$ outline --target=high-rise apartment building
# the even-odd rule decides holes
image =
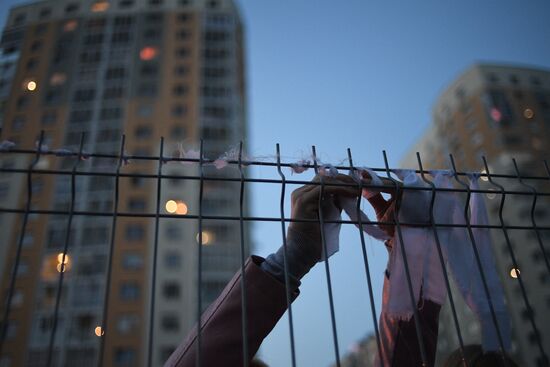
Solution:
[[[119,155],[122,134],[127,134],[123,151],[130,155],[159,155],[161,135],[165,138],[164,157],[172,157],[179,142],[186,149],[197,149],[199,139],[204,139],[204,156],[214,159],[246,137],[243,31],[239,12],[232,0],[46,0],[11,8],[2,34],[0,64],[0,106],[1,138],[21,148],[34,148],[40,131],[45,130],[44,144],[51,148],[64,148],[77,152],[84,132],[84,151]],[[102,338],[105,343],[103,366],[145,366],[148,354],[154,245],[158,243],[152,365],[160,366],[197,319],[197,277],[198,228],[196,219],[161,217],[155,242],[155,218],[118,216],[113,229],[113,216],[73,216],[65,265],[61,264],[68,222],[68,215],[30,215],[22,239],[22,251],[5,341],[0,358],[1,367],[46,365],[60,270],[64,273],[52,366],[96,366]],[[157,178],[119,177],[118,200],[115,204],[115,177],[82,174],[76,178],[75,211],[112,213],[116,206],[119,213],[152,213],[157,205]],[[241,264],[240,243],[242,236],[248,253],[248,234],[241,235],[238,221],[203,220],[202,302],[203,308],[214,299]],[[67,212],[71,205],[71,175],[32,174],[32,209]],[[178,215],[199,213],[199,180],[162,179],[160,213]],[[240,215],[239,183],[204,180],[203,215]],[[5,240],[0,247],[1,292],[5,300],[22,224],[22,215],[0,213],[0,233]],[[77,162],[79,172],[115,172],[118,160],[97,158],[78,161],[68,157],[43,156],[34,168],[71,170]],[[24,207],[27,199],[26,174],[1,174],[0,199],[3,207]],[[121,165],[121,173],[156,173],[159,162],[134,159]],[[163,163],[163,174],[197,176],[199,171],[196,164]],[[10,154],[0,155],[2,167],[27,168],[33,157]],[[102,324],[112,230],[114,240],[106,326]],[[203,167],[204,177],[236,177],[236,168]]]
[[[486,156],[490,172],[516,176],[512,158],[516,159],[521,175],[546,177],[548,173],[542,160],[549,158],[550,149],[550,71],[542,69],[490,64],[478,64],[471,67],[455,80],[441,95],[433,109],[433,123],[424,135],[402,161],[402,165],[409,168],[418,168],[415,152],[420,152],[425,169],[450,169],[449,153],[453,153],[458,171],[484,171],[482,156]],[[550,310],[550,272],[544,259],[541,242],[548,258],[550,251],[550,231],[535,230],[531,216],[534,194],[522,195],[506,194],[502,213],[505,225],[514,225],[534,228],[519,230],[507,230],[508,242],[502,229],[492,230],[493,250],[497,268],[503,284],[512,327],[513,355],[520,365],[531,366],[546,366],[531,321],[529,311],[524,301],[508,247],[510,243],[517,259],[521,276],[546,355],[550,357],[550,323],[546,315]],[[450,308],[447,304],[441,311],[438,347],[438,363],[459,346]],[[478,322],[461,299],[459,291],[454,292],[461,332],[466,344],[480,342],[480,328]],[[482,188],[495,190],[495,194],[486,194],[486,202],[491,224],[500,225],[499,213],[502,196],[498,187],[482,180]],[[548,226],[550,221],[550,201],[548,196],[538,196],[534,212],[535,223],[539,226]],[[532,190],[515,178],[494,179],[507,190],[528,192]],[[550,192],[550,186],[547,180],[532,180],[526,179],[522,181],[540,192]]]

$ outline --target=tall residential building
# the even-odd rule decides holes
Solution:
[[[490,172],[516,176],[512,158],[516,159],[521,175],[545,177],[549,174],[542,161],[549,158],[550,124],[550,70],[494,64],[477,64],[468,69],[444,90],[433,109],[433,123],[424,135],[402,161],[403,167],[418,168],[415,152],[420,152],[425,169],[450,169],[449,153],[453,154],[459,171],[485,171],[481,157],[486,156]],[[512,326],[513,355],[520,365],[533,366],[545,366],[530,319],[530,313],[524,301],[508,247],[507,235],[518,262],[520,275],[524,284],[546,355],[550,357],[550,322],[546,315],[550,310],[550,272],[546,265],[540,243],[550,257],[550,231],[532,229],[492,230],[493,250],[497,268],[503,285]],[[530,215],[535,195],[506,194],[502,211],[505,225],[535,227]],[[459,345],[450,308],[447,304],[441,311],[438,347],[438,364]],[[477,321],[461,299],[457,290],[453,287],[461,330],[465,343],[479,343],[481,330]],[[486,194],[486,202],[491,224],[501,225],[499,214],[502,197],[498,187],[482,180],[482,188],[495,190],[494,194]],[[548,196],[538,196],[534,212],[535,223],[539,226],[548,226],[550,222],[550,200]],[[523,184],[516,178],[494,180],[509,191],[521,191],[530,193],[531,189]],[[539,192],[550,192],[549,180],[522,180]]]
[[[239,11],[232,0],[46,0],[11,8],[2,34],[0,64],[0,103],[1,139],[15,143],[18,148],[34,148],[41,129],[45,131],[44,145],[77,151],[84,132],[84,151],[119,155],[122,134],[126,134],[124,152],[130,155],[159,155],[161,135],[165,138],[163,157],[178,156],[178,142],[187,150],[197,149],[200,138],[204,139],[204,156],[214,159],[245,138],[246,131],[243,30]],[[158,243],[152,358],[153,366],[160,366],[197,319],[197,286],[198,220],[183,218],[160,218],[156,243],[155,218],[118,215],[114,229],[113,216],[74,215],[69,234],[67,214],[45,215],[30,214],[22,240],[22,252],[0,366],[44,366],[47,359],[60,271],[65,272],[51,366],[97,366],[101,339],[105,342],[104,366],[146,366],[148,354],[154,245]],[[248,231],[241,235],[239,221],[204,219],[202,239],[202,308],[212,302],[240,265],[241,237],[248,254]],[[247,198],[240,202],[240,182],[203,181],[203,202],[199,203],[199,180],[170,178],[161,181],[160,214],[198,214],[200,203],[203,215],[239,216],[241,204],[246,212]],[[118,213],[154,213],[157,205],[157,161],[132,160],[121,165],[117,204]],[[90,174],[77,176],[74,211],[113,213],[115,206],[115,177]],[[67,212],[71,205],[71,175],[33,173],[31,209]],[[1,292],[5,300],[21,230],[23,215],[0,213],[0,233],[5,240],[0,247]],[[71,171],[77,162],[77,171],[114,174],[119,160],[104,158],[77,159],[44,155],[34,168]],[[2,173],[0,180],[1,207],[24,207],[27,199],[26,174]],[[162,163],[162,174],[177,176],[199,176],[198,164]],[[0,153],[2,168],[28,168],[32,157]],[[112,230],[114,237],[107,324],[102,323]],[[236,167],[217,169],[208,165],[203,170],[204,177],[240,177]],[[69,240],[65,266],[62,254],[67,233]],[[150,174],[148,178],[123,176],[137,173]]]

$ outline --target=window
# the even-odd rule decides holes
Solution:
[[[131,211],[142,211],[146,209],[146,201],[140,198],[133,198],[129,200],[128,205],[128,209]]]
[[[207,5],[209,8],[213,9],[219,7],[220,4],[219,3],[217,0],[210,0]]]
[[[229,33],[222,31],[207,31],[204,36],[206,41],[211,42],[215,42],[224,41],[228,39],[229,37]]]
[[[178,30],[176,35],[178,40],[184,40],[189,38],[191,34],[189,30],[185,29],[181,29],[179,30]]]
[[[105,100],[122,98],[124,95],[124,88],[119,86],[115,87],[109,87],[104,90],[103,95],[103,99]]]
[[[177,84],[179,85],[175,85],[173,89],[173,95],[176,96],[181,96],[187,93],[187,88],[186,86],[182,84]]]
[[[180,23],[184,23],[188,22],[191,18],[190,14],[188,13],[182,13],[177,16],[177,21]]]
[[[207,106],[203,108],[203,112],[205,116],[209,117],[222,118],[226,118],[230,116],[230,112],[228,108],[216,106]]]
[[[166,235],[168,238],[173,240],[177,239],[181,239],[181,238],[183,234],[182,229],[180,225],[172,224],[168,224],[165,229]]]
[[[106,226],[99,226],[95,226],[85,227],[83,233],[82,245],[87,246],[104,245],[108,244],[110,231]]]
[[[50,85],[53,86],[58,86],[63,85],[66,81],[67,77],[65,73],[57,72],[55,73],[53,73],[50,78]]]
[[[183,76],[189,73],[187,72],[189,71],[187,67],[183,65],[179,65],[174,68],[174,74],[178,76]]]
[[[135,134],[136,138],[141,139],[146,139],[151,137],[152,135],[152,128],[149,126],[138,126],[135,131]]]
[[[133,6],[134,4],[134,0],[121,0],[119,3],[119,7],[122,8],[128,8]]]
[[[190,54],[190,52],[188,48],[180,48],[176,50],[176,57],[179,58],[185,58],[189,56]]]
[[[73,110],[70,115],[70,122],[73,123],[89,122],[92,118],[93,114],[92,110]]]
[[[156,40],[161,38],[161,33],[162,35],[161,29],[155,28],[147,28],[143,33],[145,39],[150,40]]]
[[[107,1],[98,1],[94,3],[93,3],[91,7],[91,11],[94,12],[105,12],[110,6],[109,2]]]
[[[154,12],[156,13],[152,13],[146,14],[145,21],[151,23],[162,23],[163,18],[162,13]]]
[[[101,110],[100,117],[103,120],[115,119],[119,119],[122,115],[122,111],[121,108],[117,107],[113,107],[111,108],[104,108]]]
[[[153,83],[143,83],[138,86],[138,90],[137,92],[138,96],[145,97],[152,97],[156,96],[157,92],[157,85]]]
[[[228,75],[228,70],[223,68],[204,68],[203,71],[203,75],[207,78],[222,78]]]
[[[185,106],[181,105],[174,105],[172,108],[171,112],[172,116],[176,117],[180,117],[184,115],[187,111],[187,109]]]
[[[143,178],[141,177],[131,177],[131,179],[130,181],[133,188],[138,188],[143,187],[145,182]]]
[[[123,264],[124,269],[129,270],[138,270],[142,268],[143,264],[143,258],[141,255],[134,253],[127,253],[123,255],[122,266]]]
[[[152,60],[156,57],[158,53],[158,49],[156,47],[149,46],[142,48],[140,51],[140,59],[144,61],[148,61]]]
[[[140,288],[138,284],[136,283],[124,283],[120,286],[119,293],[120,299],[124,301],[135,301],[139,299],[140,295]]]
[[[95,90],[93,89],[82,89],[75,91],[75,92],[73,96],[73,102],[87,102],[92,101],[95,97]]]
[[[153,107],[149,105],[140,105],[138,108],[137,113],[139,117],[148,117],[152,116],[153,111]]]
[[[101,59],[101,52],[99,51],[85,51],[80,54],[80,62],[83,63],[98,63]]]
[[[87,307],[100,304],[102,293],[100,285],[98,283],[87,280],[83,281],[77,282],[72,295],[72,305],[79,307]],[[91,332],[92,328],[87,331]]]
[[[40,19],[44,19],[48,18],[51,14],[51,9],[49,8],[44,8],[40,10],[39,17]]]
[[[25,67],[27,71],[29,71],[35,69],[39,62],[38,59],[34,58],[29,58],[26,63]]]
[[[79,6],[77,3],[69,3],[65,8],[65,13],[69,14],[72,13],[76,12],[78,10]]]
[[[178,283],[174,282],[168,282],[163,285],[163,294],[165,298],[173,300],[179,299],[180,295],[180,287]]]
[[[21,109],[28,106],[30,100],[29,99],[27,96],[20,96],[17,100],[16,104],[17,108],[17,109]]]
[[[113,34],[111,40],[112,43],[129,43],[130,39],[130,33],[128,32],[117,32]]]
[[[39,36],[47,32],[48,26],[48,24],[46,23],[40,23],[34,27],[34,34],[35,36]]]
[[[127,367],[135,366],[136,362],[136,353],[135,349],[131,348],[116,348],[115,351],[114,362],[115,366],[129,366]]]
[[[115,27],[127,27],[131,26],[134,22],[134,18],[130,16],[119,16],[114,19],[114,23]],[[132,0],[130,5],[134,4]],[[120,2],[121,5],[124,2]]]
[[[186,134],[185,127],[180,125],[176,125],[178,126],[173,126],[170,131],[170,136],[176,139],[180,139],[184,138]]]
[[[167,252],[164,259],[164,263],[167,268],[179,268],[181,265],[181,257],[179,253],[173,252]]]
[[[19,26],[23,24],[25,22],[26,18],[26,14],[24,13],[19,13],[21,14],[17,14],[14,19],[14,26]]]
[[[25,123],[25,117],[23,116],[15,116],[12,121],[12,129],[16,131],[18,131],[22,129],[24,127]]]
[[[137,315],[131,314],[122,314],[124,315],[120,315],[117,319],[116,328],[117,326],[117,331],[122,334],[127,334],[135,330],[137,327],[139,323],[139,319]]]
[[[142,225],[138,224],[131,224],[126,227],[125,238],[128,241],[136,241],[141,240],[143,239],[145,235],[145,231]]]
[[[226,49],[205,49],[203,53],[204,58],[209,59],[225,59],[229,55],[229,51]]]
[[[124,79],[126,75],[126,70],[122,67],[110,67],[112,68],[107,69],[105,76],[106,80],[120,79]]]
[[[175,332],[179,331],[180,325],[178,317],[175,315],[163,315],[161,321],[161,326],[164,331],[171,332]]]
[[[30,48],[32,52],[35,52],[41,49],[42,47],[42,42],[39,40],[37,40],[32,43]]]
[[[143,76],[156,76],[158,73],[158,65],[154,64],[145,64],[141,66],[140,74]]]
[[[85,45],[91,46],[92,45],[99,45],[103,42],[104,38],[104,34],[100,33],[95,33],[97,34],[89,34],[85,36],[83,41]]]
[[[162,0],[149,0],[149,5],[153,6],[157,6],[162,5]]]

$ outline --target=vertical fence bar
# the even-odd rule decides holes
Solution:
[[[10,280],[9,288],[2,321],[2,326],[0,336],[0,356],[1,356],[5,342],[11,309],[11,305],[21,255],[23,239],[25,234],[30,208],[31,210],[32,196],[32,172],[40,158],[43,140],[44,140],[44,131],[42,130],[40,134],[35,157],[27,169],[27,199],[23,216],[20,235],[18,241],[15,259],[15,263],[13,267],[12,274]]]
[[[98,356],[98,365],[99,367],[103,366],[106,339],[109,335],[107,322],[108,316],[108,307],[110,295],[112,270],[112,266],[117,219],[118,215],[119,193],[119,180],[120,170],[124,157],[125,135],[122,135],[119,153],[119,158],[115,174],[115,186],[112,219],[112,227],[109,248],[109,252],[105,288],[103,308],[101,328],[103,334],[100,338],[100,348]],[[111,365],[108,362],[107,365]]]
[[[332,330],[334,347],[337,367],[340,367],[340,356],[338,342],[336,323],[335,310],[333,298],[329,263],[327,247],[324,230],[323,202],[324,196],[324,178],[322,174],[319,174],[319,170],[318,166],[315,146],[312,146],[312,154],[315,174],[319,176],[321,189],[318,201],[318,207],[320,231],[322,247],[324,257],[325,271],[326,275],[330,309]]]
[[[536,222],[535,215],[536,203],[537,205],[538,194],[535,188],[525,183],[522,178],[515,158],[512,159],[517,176],[519,183],[530,190],[533,194],[533,200],[530,213],[531,221],[534,230],[537,237],[538,243],[545,262],[546,267],[550,275],[550,262],[542,241],[542,238]]]
[[[356,204],[356,215],[358,219],[359,233],[364,264],[367,281],[369,298],[371,308],[371,312],[376,339],[380,363],[383,363],[381,344],[378,324],[376,314],[372,283],[370,272],[370,268],[363,230],[363,224],[361,214],[361,195],[359,195]],[[347,150],[350,167],[350,174],[353,178],[356,171],[354,167],[350,147]],[[361,193],[363,193],[364,185],[360,177],[358,185]]]
[[[199,161],[199,196],[198,219],[198,233],[197,276],[197,352],[196,367],[202,367],[202,336],[201,338],[202,330],[201,320],[202,310],[202,252],[203,230],[202,231],[203,223],[203,199],[204,183],[203,160],[203,139],[200,140]]]
[[[503,186],[495,182],[494,182],[487,163],[486,158],[482,156],[484,166],[489,182],[500,190],[501,196],[501,200],[499,210],[499,218],[500,224],[505,240],[506,245],[512,261],[516,274],[525,306],[528,311],[528,315],[531,326],[535,335],[539,351],[546,362],[548,362],[548,357],[547,357],[542,344],[540,333],[535,323],[533,310],[528,299],[526,291],[521,274],[520,268],[508,234],[508,230],[505,225],[503,217],[503,209],[506,196],[506,192]],[[517,167],[514,159],[514,165]]]
[[[57,327],[59,307],[62,293],[64,276],[66,269],[65,260],[66,260],[70,239],[71,229],[75,204],[76,182],[76,170],[81,160],[84,140],[85,135],[82,132],[80,141],[78,157],[72,169],[71,176],[71,196],[69,214],[62,257],[59,272],[59,277],[57,287],[55,306],[54,310],[52,330],[51,331],[46,365],[50,367],[52,362],[52,357],[54,346]]]
[[[489,305],[492,320],[494,324],[498,339],[501,355],[505,366],[507,366],[505,355],[505,350],[501,331],[496,316],[493,303],[490,294],[485,275],[481,262],[479,253],[477,248],[477,244],[473,233],[470,221],[469,212],[471,193],[470,186],[459,179],[453,155],[449,154],[454,177],[458,184],[465,188],[467,191],[467,195],[464,212],[464,217],[470,241],[474,254],[484,289],[485,294]]]
[[[153,259],[153,268],[152,275],[151,296],[149,322],[148,356],[147,366],[151,367],[152,364],[153,348],[155,307],[156,278],[157,260],[158,246],[159,224],[160,205],[161,197],[161,192],[162,180],[161,180],[163,161],[164,138],[160,137],[160,148],[158,164],[157,177],[156,207],[155,216],[155,231],[154,236]]]
[[[243,143],[241,140],[239,147],[238,166],[241,180],[240,183],[239,217],[240,233],[240,244],[241,266],[241,289],[242,311],[242,316],[243,356],[243,367],[248,367],[249,363],[248,358],[248,338],[247,315],[247,307],[246,303],[247,297],[247,292],[245,274],[245,255],[244,232],[244,214],[243,210],[244,198],[244,185],[245,187],[244,174],[242,165]]]
[[[280,214],[281,220],[282,239],[283,243],[284,266],[286,297],[288,310],[290,343],[291,351],[291,362],[293,367],[296,367],[295,347],[294,332],[293,322],[291,292],[289,278],[287,258],[287,243],[286,238],[285,215],[284,207],[286,184],[286,178],[281,169],[281,157],[279,144],[277,142],[276,147],[277,169],[278,173],[281,178]]]
[[[426,178],[419,152],[416,152],[417,160],[422,180],[432,188],[431,192],[432,192],[430,204],[430,223],[433,233],[442,270],[451,308],[452,315],[459,342],[459,346],[463,365],[467,367],[468,365],[465,359],[464,352],[464,344],[453,297],[447,272],[445,264],[445,260],[442,252],[441,245],[435,221],[434,212],[434,208],[437,191],[434,183]]]
[[[391,177],[386,151],[383,149],[383,155],[386,173],[389,180],[393,182],[395,186],[395,196],[396,204],[394,212],[394,219],[400,247],[403,257],[403,261],[407,282],[408,289],[412,307],[416,333],[418,341],[423,367],[428,365],[425,345],[416,302],[412,287],[412,282],[411,280],[409,266],[405,249],[401,227],[398,216],[400,207],[400,188],[398,182]]]

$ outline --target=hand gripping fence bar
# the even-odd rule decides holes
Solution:
[[[64,283],[74,281],[69,277],[79,263],[69,270],[68,259],[78,255],[79,247],[73,247],[71,232],[81,223],[75,218],[104,218],[111,221],[110,238],[105,244],[107,252],[97,333],[93,359],[98,367],[112,365],[117,312],[113,311],[114,294],[113,289],[120,265],[114,258],[118,248],[117,221],[121,219],[154,219],[152,243],[145,248],[150,252],[149,274],[150,297],[142,315],[144,348],[140,364],[148,367],[160,365],[161,351],[155,350],[160,307],[157,293],[162,228],[161,223],[168,219],[197,224],[197,240],[192,277],[197,289],[194,294],[196,309],[180,311],[194,313],[191,317],[198,326],[195,346],[196,366],[203,367],[207,351],[203,333],[205,321],[201,317],[205,304],[205,252],[207,221],[221,221],[238,225],[239,241],[236,272],[240,273],[241,323],[243,366],[249,366],[251,327],[247,291],[249,280],[245,277],[248,252],[246,225],[254,223],[276,223],[280,225],[284,258],[284,286],[288,315],[289,359],[292,367],[303,364],[296,339],[296,321],[300,316],[292,306],[292,293],[288,268],[286,230],[290,222],[319,223],[330,318],[322,321],[331,326],[332,350],[335,366],[343,366],[339,343],[342,333],[337,324],[336,295],[332,276],[334,263],[329,263],[326,224],[356,225],[359,231],[358,240],[350,244],[362,252],[363,270],[366,281],[364,293],[370,307],[368,322],[357,327],[372,331],[376,345],[372,351],[381,355],[383,351],[378,319],[380,310],[376,311],[375,277],[363,230],[363,226],[378,225],[393,226],[401,249],[407,290],[406,299],[412,306],[414,329],[423,365],[428,367],[428,356],[411,279],[404,228],[422,225],[400,220],[401,203],[397,203],[392,219],[388,221],[365,221],[360,214],[363,200],[360,196],[355,203],[356,220],[326,218],[322,209],[327,186],[355,186],[358,190],[381,189],[379,185],[358,180],[356,185],[335,183],[325,177],[327,166],[357,178],[362,166],[353,163],[351,149],[346,150],[348,163],[332,166],[321,163],[314,145],[311,149],[311,160],[284,161],[277,143],[273,159],[245,157],[242,142],[234,153],[224,155],[225,164],[237,169],[238,175],[225,175],[220,165],[218,174],[204,168],[214,168],[216,160],[206,157],[205,142],[201,141],[198,154],[194,156],[168,156],[164,138],[160,138],[158,155],[125,155],[126,137],[122,135],[118,153],[85,152],[83,133],[77,150],[51,150],[44,146],[44,133],[40,134],[36,149],[24,149],[12,146],[0,149],[0,159],[15,157],[32,157],[27,167],[2,165],[0,171],[3,178],[25,176],[27,187],[19,199],[21,206],[0,204],[0,214],[19,218],[14,227],[13,245],[8,239],[2,281],[2,290],[6,296],[3,304],[0,332],[0,358],[11,358],[14,341],[22,330],[13,328],[22,313],[16,307],[16,293],[20,291],[19,271],[25,258],[42,255],[41,251],[30,252],[24,245],[25,235],[36,225],[30,218],[50,219],[55,216],[66,218],[60,261],[61,268],[56,275],[54,307],[50,310],[51,327],[44,348],[45,366],[57,366],[67,352],[59,341],[69,323],[60,323],[65,314]],[[537,170],[521,175],[520,165],[514,158],[509,164],[514,173],[494,172],[483,157],[484,173],[477,173],[491,188],[472,188],[463,180],[473,173],[457,170],[453,156],[449,156],[454,186],[449,188],[439,187],[430,179],[419,154],[417,154],[418,169],[413,170],[426,186],[420,187],[403,185],[393,177],[385,150],[382,155],[384,166],[371,169],[392,183],[396,198],[409,189],[429,191],[429,225],[423,224],[433,235],[437,257],[448,296],[453,331],[464,366],[468,366],[465,356],[465,325],[461,324],[460,311],[453,293],[442,248],[441,231],[447,228],[461,228],[468,232],[468,246],[474,255],[476,271],[480,276],[504,361],[504,342],[494,308],[473,230],[481,227],[503,235],[507,259],[516,271],[515,280],[528,323],[524,326],[533,333],[532,343],[542,363],[549,360],[544,342],[545,327],[537,322],[535,302],[530,296],[526,278],[529,270],[513,241],[510,231],[533,231],[533,244],[546,277],[550,276],[547,236],[550,231],[550,225],[539,218],[537,214],[550,199],[550,185],[550,171],[546,160]],[[47,179],[70,178],[68,207],[34,207],[33,182],[36,174]],[[162,211],[164,189],[161,184],[168,181],[187,182],[197,186],[197,211],[183,214]],[[286,212],[290,185],[316,185],[321,188],[317,204],[319,219],[293,219]],[[79,196],[83,193],[77,179],[88,177],[112,178],[112,210],[89,210],[80,205]],[[124,179],[155,180],[154,211],[120,210]],[[247,203],[252,187],[256,188],[265,185],[279,185],[277,216],[261,216],[247,214]],[[466,194],[463,223],[439,223],[434,213],[434,204],[441,193]],[[207,201],[211,184],[238,185],[238,197],[234,191],[239,215],[208,211]],[[470,223],[469,213],[471,194],[500,195],[501,199],[492,221],[487,224]],[[504,206],[512,194],[529,205],[528,224],[506,220]],[[83,160],[116,160],[115,171],[81,168]],[[73,161],[69,170],[55,164],[40,165],[39,161],[43,158]],[[136,165],[136,171],[127,172],[122,168],[134,162],[156,162],[156,173],[142,165]],[[257,176],[247,166],[273,170],[271,177]],[[319,176],[313,182],[299,176],[309,169]],[[36,317],[38,306],[32,305],[26,315],[31,320]],[[191,168],[175,173],[167,168],[177,166]],[[513,181],[520,185],[510,187],[501,183]],[[283,170],[288,170],[295,176],[287,177]],[[499,270],[505,277],[509,269]],[[40,282],[38,271],[35,281]],[[24,302],[34,298],[29,296]]]

